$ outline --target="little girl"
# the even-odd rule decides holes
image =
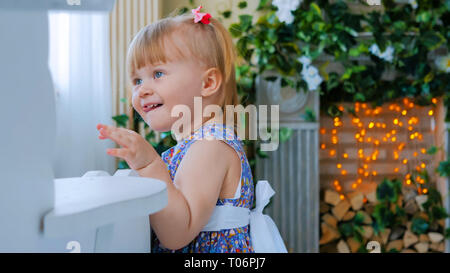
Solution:
[[[150,144],[137,133],[127,129],[99,124],[97,128],[100,132],[100,139],[109,138],[124,147],[116,149],[108,149],[108,154],[122,158],[142,177],[156,178],[166,183],[168,191],[168,205],[162,210],[149,216],[152,232],[152,252],[254,252],[250,237],[248,221],[241,226],[231,223],[230,228],[215,230],[211,218],[216,212],[216,207],[236,207],[247,211],[252,208],[254,196],[253,177],[240,138],[238,138],[234,127],[225,125],[226,112],[225,105],[238,105],[234,68],[236,56],[231,37],[222,24],[207,13],[200,13],[201,6],[188,14],[165,18],[141,29],[130,44],[127,59],[127,67],[132,85],[132,105],[150,127],[156,131],[172,131],[177,140],[177,145],[164,152],[160,157]],[[175,134],[172,127],[179,118],[171,113],[174,106],[187,106],[192,113],[213,104],[221,106],[224,113],[215,117],[198,120],[196,114],[189,118],[192,129]],[[201,97],[203,105],[201,109],[194,109],[194,97]],[[213,140],[202,139],[214,137]]]
[[[111,139],[123,147],[106,150],[108,154],[124,159],[142,177],[156,178],[166,183],[168,192],[168,205],[162,210],[150,216],[152,239],[152,252],[224,252],[228,253],[247,252],[288,252],[275,224],[270,217],[261,213],[274,193],[267,180],[258,181],[256,188],[256,207],[252,210],[255,192],[251,170],[240,139],[236,133],[237,113],[232,113],[232,125],[228,124],[227,105],[236,106],[238,102],[234,69],[236,54],[230,35],[220,22],[207,13],[200,13],[201,6],[192,10],[192,14],[165,18],[140,30],[130,45],[127,57],[127,68],[132,84],[132,106],[153,130],[163,132],[171,130],[177,141],[177,145],[164,152],[160,157],[154,149],[142,136],[131,130],[99,124],[100,139]],[[177,131],[178,118],[176,108],[183,109],[183,131]],[[203,110],[212,106],[218,108],[213,117],[203,118]],[[197,106],[198,97],[202,103]]]

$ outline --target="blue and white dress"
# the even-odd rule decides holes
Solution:
[[[186,152],[192,144],[197,140],[205,138],[214,138],[222,140],[233,148],[237,153],[241,161],[241,173],[240,182],[236,192],[234,198],[217,200],[216,206],[230,206],[242,208],[251,209],[254,201],[254,189],[252,173],[241,140],[235,133],[232,127],[227,127],[225,124],[211,123],[202,126],[195,131],[189,136],[183,139],[175,146],[162,153],[162,159],[166,163],[170,176],[173,182],[177,170]],[[227,229],[222,229],[218,231],[201,231],[195,239],[186,246],[177,250],[172,250],[164,248],[160,243],[153,230],[151,230],[152,238],[152,253],[168,252],[197,253],[247,253],[254,252],[250,235],[250,225]]]

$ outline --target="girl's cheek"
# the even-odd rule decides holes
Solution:
[[[132,99],[133,99],[137,96],[138,92],[139,91],[137,87],[136,87],[132,89]]]
[[[139,105],[139,101],[137,96],[134,92],[132,95],[132,105],[135,110],[138,111],[140,110]]]
[[[133,104],[138,101],[138,94],[139,90],[135,89],[132,91],[132,102]]]

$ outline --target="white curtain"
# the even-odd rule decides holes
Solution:
[[[112,124],[112,109],[109,44],[109,19],[107,13],[69,13],[51,11],[49,15],[49,67],[51,72],[55,90],[57,122],[57,134],[53,164],[55,178],[78,177],[91,170],[103,170],[113,174],[115,170],[115,159],[106,154],[106,149],[115,146],[111,140],[99,140],[96,127],[97,123]]]

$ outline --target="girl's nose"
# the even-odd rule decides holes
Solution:
[[[139,92],[139,96],[142,97],[149,95],[151,96],[154,92],[152,89],[153,88],[144,87],[142,88],[141,88]]]

